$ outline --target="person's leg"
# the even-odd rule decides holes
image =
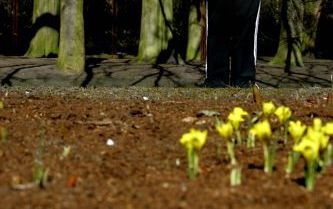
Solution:
[[[232,32],[233,42],[231,72],[231,79],[232,85],[242,87],[248,87],[255,82],[256,65],[257,47],[257,38],[258,26],[260,7],[260,0],[234,0],[234,22]]]
[[[207,50],[207,70],[206,79],[205,83],[210,87],[221,87],[229,85],[230,69],[229,70],[230,64],[229,59],[230,55],[229,51],[230,39],[230,31],[229,27],[230,23],[228,17],[229,14],[228,9],[230,6],[229,0],[225,0],[221,1],[220,0],[216,1],[209,1],[208,6],[208,27]]]

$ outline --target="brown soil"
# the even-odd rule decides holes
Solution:
[[[201,116],[197,113],[203,110],[219,111],[223,120],[234,106],[240,106],[252,113],[258,109],[252,100],[251,94],[246,90],[218,90],[208,93],[204,90],[191,90],[185,94],[182,90],[166,89],[158,93],[133,89],[115,90],[98,95],[98,90],[84,90],[50,93],[46,90],[42,92],[31,90],[0,90],[0,98],[4,101],[5,107],[0,113],[0,126],[7,128],[9,135],[7,142],[0,142],[0,186],[1,208],[129,208],[252,208],[258,209],[263,208],[333,208],[333,169],[329,169],[319,177],[315,191],[307,192],[302,183],[303,175],[301,164],[290,178],[285,178],[284,167],[286,163],[287,148],[282,145],[278,147],[276,169],[272,175],[264,174],[262,167],[262,153],[259,145],[254,149],[247,149],[241,146],[237,146],[237,155],[243,166],[243,184],[235,188],[229,185],[229,168],[223,143],[214,130],[215,117]],[[314,116],[320,116],[324,121],[333,120],[333,110],[326,105],[326,94],[321,89],[304,97],[301,91],[286,91],[284,96],[276,96],[278,91],[269,95],[275,95],[275,103],[288,105],[292,108],[295,117],[309,124]],[[179,141],[180,136],[192,127],[209,130],[208,141],[201,153],[200,176],[192,181],[187,178],[185,152]],[[44,138],[44,151],[42,158],[45,166],[49,171],[49,176],[43,188],[28,186],[33,178],[32,172],[38,151],[41,151]],[[71,146],[71,152],[65,160],[60,157],[65,146]],[[217,144],[223,144],[222,152],[218,155]],[[115,144],[109,147],[106,142],[111,138]],[[184,118],[192,119],[185,123]],[[264,96],[268,99],[273,96]]]

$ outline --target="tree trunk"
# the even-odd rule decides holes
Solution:
[[[281,19],[281,29],[279,47],[277,52],[271,63],[281,65],[285,64],[285,70],[289,71],[291,66],[303,66],[303,55],[314,55],[315,49],[316,36],[317,32],[321,8],[323,0],[304,1],[300,0],[283,0]]]
[[[171,25],[173,13],[173,4],[172,0],[142,0],[142,6],[141,29],[138,56],[138,60],[143,61],[148,61],[152,63],[157,62],[158,58],[162,55],[163,51],[168,50],[169,42],[172,38]]]
[[[289,72],[291,67],[296,65],[299,66],[303,66],[302,47],[303,24],[302,26],[303,18],[303,13],[304,9],[302,0],[283,0],[282,4],[281,23],[281,28],[279,45],[278,50],[274,58],[272,59],[271,64],[281,65],[285,64],[285,71]]]
[[[117,52],[117,48],[118,34],[118,21],[112,21],[112,41],[111,48],[112,54],[116,54]],[[118,12],[118,5],[117,0],[113,0],[112,3],[112,10],[113,20],[117,20]]]
[[[59,54],[57,62],[57,65],[60,70],[66,73],[70,73],[79,74],[83,72],[85,68],[85,57],[84,34],[84,30],[83,7],[83,0],[61,0],[61,10],[60,14],[61,16],[60,37]]]
[[[44,57],[53,56],[58,54],[59,44],[59,8],[60,0],[34,0],[33,17],[33,32],[34,36],[31,41],[29,48],[25,55],[29,57]]]
[[[322,6],[323,0],[316,0],[312,1],[305,1],[304,10],[304,21],[303,26],[304,24],[303,41],[302,46],[303,54],[306,55],[310,55],[314,56],[315,51],[316,35],[317,33],[319,20]]]
[[[12,3],[12,28],[13,44],[15,49],[17,49],[19,44],[18,45],[19,39],[19,0],[13,0]]]
[[[201,56],[200,50],[201,48],[202,35],[206,35],[202,33],[203,24],[205,24],[204,20],[202,18],[200,1],[193,2],[195,3],[191,5],[190,6],[189,19],[188,40],[186,58],[187,61],[200,60]]]
[[[207,15],[207,9],[206,0],[201,0],[200,3],[201,18],[200,22],[201,26],[201,36],[200,47],[200,51],[201,61],[206,61],[207,55],[207,28],[208,22]]]

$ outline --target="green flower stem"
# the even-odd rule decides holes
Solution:
[[[299,152],[293,152],[293,151],[289,153],[288,158],[288,162],[286,168],[286,170],[285,170],[287,174],[291,174],[294,170],[294,168],[299,159],[301,155]]]
[[[264,171],[269,174],[271,174],[273,172],[274,160],[274,153],[275,155],[273,148],[274,147],[269,147],[267,143],[263,143],[264,159]]]
[[[230,180],[231,186],[236,186],[241,184],[241,167],[239,166],[235,156],[234,147],[235,145],[233,141],[227,141],[227,149],[228,155],[230,159],[230,163],[232,168],[230,174]]]
[[[242,144],[242,137],[239,129],[238,131],[237,129],[236,134],[237,144]]]
[[[254,148],[255,146],[255,136],[253,134],[249,134],[248,138],[247,139],[247,148]]]
[[[330,167],[328,166],[332,165],[333,149],[332,143],[329,143],[326,149],[323,154],[323,163],[324,167]]]
[[[283,126],[284,132],[284,144],[287,144],[288,138],[288,119],[284,124],[284,128]]]
[[[233,166],[233,167],[230,174],[230,180],[231,186],[237,186],[241,184],[241,177],[242,179],[241,167],[237,165],[235,166]]]
[[[312,191],[314,189],[316,181],[316,176],[317,166],[317,162],[316,160],[312,160],[312,161],[307,162],[307,166],[305,172],[305,184],[308,191]]]
[[[0,141],[3,142],[7,142],[8,138],[8,134],[7,129],[6,129],[2,127],[0,129]]]
[[[188,166],[188,175],[190,179],[195,179],[198,173],[199,163],[199,158],[197,152],[192,148],[187,150]]]
[[[46,169],[43,163],[43,162],[36,160],[34,164],[33,173],[33,179],[36,184],[40,187],[43,188],[45,185],[47,181],[48,175],[48,169]]]
[[[237,163],[234,150],[234,143],[231,141],[227,141],[227,150],[230,160],[232,166],[237,165]]]

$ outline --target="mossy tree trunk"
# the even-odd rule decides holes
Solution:
[[[322,2],[323,0],[304,1],[300,0],[282,0],[281,29],[279,45],[278,50],[275,56],[271,62],[271,64],[276,64],[281,65],[285,64],[285,70],[289,71],[291,66],[303,66],[303,55],[313,55],[315,50],[316,37]]]
[[[202,36],[207,36],[202,32],[206,30],[205,28],[205,24],[206,24],[203,12],[205,12],[205,9],[203,9],[205,1],[203,0],[195,0],[190,6],[188,30],[188,40],[186,58],[187,61],[198,60],[202,59],[201,58],[202,40],[203,38],[207,38]]]
[[[200,3],[200,12],[201,16],[200,20],[201,28],[201,34],[200,49],[200,53],[201,61],[205,61],[206,63],[207,55],[207,37],[208,21],[207,17],[208,13],[206,2],[206,0],[201,0]]]
[[[317,33],[319,20],[323,2],[323,0],[315,0],[311,1],[305,1],[304,6],[304,21],[303,26],[304,24],[303,41],[302,46],[303,54],[305,55],[309,55],[314,56],[315,50],[316,37]]]
[[[171,26],[173,14],[173,0],[142,0],[141,30],[138,54],[138,60],[143,61],[147,61],[153,63],[157,62],[157,60],[163,51],[168,49],[169,42],[172,37]]]
[[[60,0],[34,0],[33,4],[33,33],[34,35],[32,39],[28,50],[25,55],[29,57],[44,57],[53,56],[58,54],[59,44],[59,8]]]
[[[141,30],[138,56],[138,60],[143,61],[147,61],[153,63],[161,63],[166,62],[173,58],[179,65],[185,61],[199,60],[201,47],[202,35],[206,36],[203,32],[205,24],[205,18],[202,18],[202,5],[206,0],[142,0],[142,9]]]
[[[281,25],[280,38],[279,43],[278,50],[274,58],[272,59],[271,64],[284,65],[285,63],[285,71],[290,71],[290,67],[295,65],[299,66],[303,66],[302,47],[303,25],[302,26],[303,18],[304,6],[302,0],[283,0],[281,10]]]
[[[60,14],[61,18],[60,35],[59,55],[58,56],[57,65],[60,70],[66,73],[80,74],[84,71],[85,67],[85,56],[84,33],[83,5],[83,0],[61,0],[61,9]]]

